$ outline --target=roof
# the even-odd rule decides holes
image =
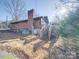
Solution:
[[[27,22],[29,20],[20,20],[18,21],[12,21],[11,24],[13,24],[23,22]]]
[[[47,16],[46,15],[44,18],[43,16],[43,19],[48,25],[49,21]]]
[[[33,20],[38,20],[42,18],[42,16],[38,17],[33,18]]]
[[[24,20],[12,21],[11,24],[14,24],[22,22],[27,22],[28,20],[29,19],[25,20]],[[33,18],[33,20],[40,20],[38,19],[42,18],[42,16],[38,17]]]

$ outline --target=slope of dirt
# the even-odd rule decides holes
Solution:
[[[11,39],[9,40],[18,38],[22,37],[18,34],[10,31],[0,31],[0,40],[7,40]]]

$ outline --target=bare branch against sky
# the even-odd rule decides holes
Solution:
[[[14,20],[19,20],[21,18],[25,11],[25,5],[24,0],[5,0],[7,1],[3,0],[3,2],[5,9],[8,14],[10,14],[10,15],[13,21]]]

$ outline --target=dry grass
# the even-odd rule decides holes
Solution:
[[[0,49],[5,50],[9,52],[17,53],[15,52],[19,50],[25,52],[23,53],[29,56],[34,59],[43,59],[48,57],[48,51],[45,50],[41,48],[37,49],[36,52],[33,52],[34,43],[35,44],[36,44],[40,42],[41,41],[43,40],[41,40],[36,37],[28,36],[30,37],[25,37],[28,38],[27,41],[29,38],[29,41],[32,40],[31,42],[25,44],[24,46],[23,42],[24,44],[24,40],[17,39],[13,40],[8,40],[4,42],[1,42],[0,45]],[[46,43],[41,47],[48,48],[49,46],[49,42],[47,43]]]
[[[29,58],[34,59],[49,59],[49,50],[48,52],[50,45],[51,42],[49,41],[45,43],[40,47],[38,47],[38,48],[34,53],[33,49],[36,43],[37,45],[39,42],[43,42],[44,41],[39,39],[35,36],[27,36],[29,37],[24,37],[24,39],[23,40],[19,39],[7,40],[8,41],[4,40],[6,41],[1,41],[0,45],[0,49],[5,50],[9,52],[11,52],[17,54],[17,56],[21,57],[22,59],[26,59],[25,55],[26,56],[29,56]],[[55,43],[53,47],[62,47],[63,45],[63,41],[60,37],[56,43]],[[27,41],[26,43],[24,42]],[[28,42],[28,43],[27,44],[27,42]],[[24,43],[25,43],[25,44],[24,45]],[[43,48],[44,48],[44,49],[43,50]],[[46,50],[45,51],[45,49],[46,49]]]

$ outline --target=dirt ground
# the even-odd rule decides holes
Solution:
[[[9,31],[0,31],[0,40],[9,40],[19,38],[22,36],[20,34]]]

